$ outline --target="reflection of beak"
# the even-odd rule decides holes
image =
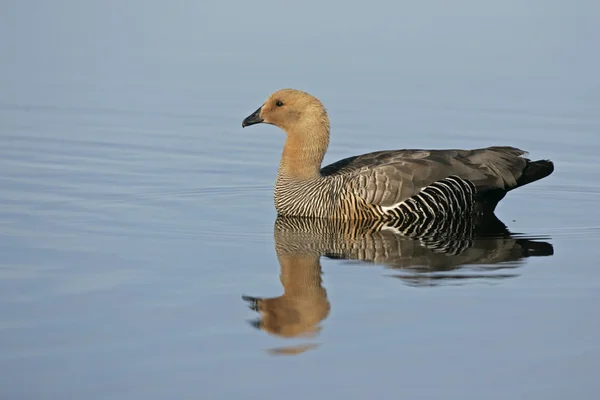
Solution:
[[[249,303],[248,306],[251,310],[255,311],[259,311],[258,302],[260,300],[259,298],[243,295],[242,294],[242,298],[243,300],[248,302]]]
[[[242,127],[244,127],[256,124],[261,123],[264,121],[260,116],[262,106],[261,106],[253,113],[243,120],[242,125]]]
[[[261,329],[261,320],[259,319],[254,319],[256,320],[248,321],[248,322],[250,325],[259,330]]]

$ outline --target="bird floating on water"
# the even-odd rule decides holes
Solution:
[[[282,89],[270,95],[264,104],[242,121],[242,127],[263,123],[274,125],[285,131],[287,136],[279,166],[274,193],[275,205],[278,215],[338,219],[394,220],[399,219],[414,221],[482,214],[494,211],[497,204],[509,191],[546,177],[554,171],[554,164],[548,160],[532,161],[525,157],[527,151],[507,146],[497,146],[467,150],[456,149],[438,150],[419,149],[378,151],[346,158],[324,167],[320,167],[329,144],[330,126],[327,110],[317,98],[305,92],[293,89]]]

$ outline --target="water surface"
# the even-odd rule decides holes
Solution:
[[[599,267],[600,139],[600,58],[597,48],[599,8],[594,2],[504,2],[495,4],[461,1],[450,6],[437,0],[418,5],[383,2],[351,2],[342,7],[305,0],[300,7],[268,1],[214,3],[138,1],[91,3],[62,0],[53,2],[5,2],[0,19],[0,180],[0,396],[7,399],[302,398],[493,398],[593,399],[600,389],[596,371],[600,370]],[[327,107],[334,127],[326,163],[367,151],[400,148],[467,148],[507,144],[529,150],[532,158],[551,158],[557,167],[554,175],[507,195],[496,212],[510,233],[472,242],[467,258],[446,255],[388,234],[322,239],[312,227],[278,230],[272,190],[284,135],[272,126],[257,126],[242,130],[239,124],[273,91],[283,87],[301,88],[320,97]],[[285,301],[275,330],[250,309],[255,298],[278,298],[285,293],[300,294]]]

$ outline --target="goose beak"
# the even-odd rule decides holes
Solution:
[[[252,125],[256,124],[261,123],[264,121],[260,116],[262,106],[261,106],[253,113],[243,120],[242,124],[242,128]]]
[[[251,310],[255,311],[259,311],[259,298],[243,295],[242,294],[242,299],[247,302],[248,302],[248,306]]]

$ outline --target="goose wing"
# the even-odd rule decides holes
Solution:
[[[493,189],[507,191],[517,186],[517,182],[528,164],[529,160],[523,157],[527,152],[513,147],[489,147],[470,150],[408,150],[380,151],[344,159],[325,167],[321,171],[323,176],[343,175],[348,178],[355,193],[370,203],[386,207],[395,205],[417,194],[423,189],[435,182],[453,175],[457,176],[474,184],[478,192]]]

